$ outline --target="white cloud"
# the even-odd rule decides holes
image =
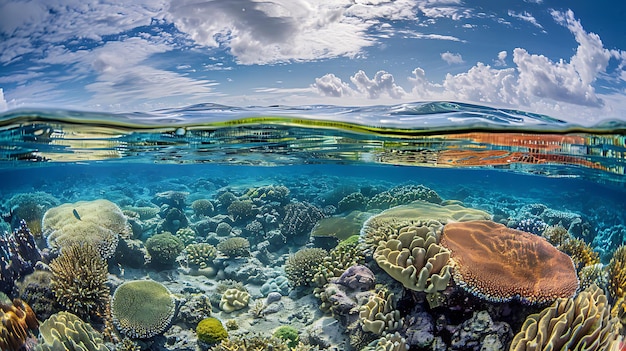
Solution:
[[[526,11],[525,11],[521,13],[516,13],[515,11],[509,10],[508,13],[509,16],[528,22],[537,27],[543,29],[543,25],[539,24],[535,17],[530,13]]]
[[[0,112],[6,111],[8,109],[8,105],[7,102],[4,97],[4,93],[2,88],[0,88]]]
[[[464,63],[461,54],[455,53],[446,52],[440,54],[441,58],[450,65],[455,64],[460,64]]]
[[[406,93],[402,87],[399,86],[395,83],[394,76],[385,71],[378,71],[371,80],[364,71],[360,70],[355,75],[350,78],[351,82],[355,85],[357,90],[363,93],[367,94],[368,98],[372,99],[376,99],[382,96],[388,96],[395,99],[402,98]]]
[[[497,58],[498,59],[494,60],[494,66],[502,67],[507,65],[505,59],[506,61],[507,55],[508,57],[507,51],[500,51],[498,54]]]
[[[466,41],[453,36],[448,35],[434,34],[426,34],[414,31],[408,30],[401,30],[395,32],[402,35],[406,38],[423,39],[442,40],[460,42],[464,42]]]
[[[327,74],[323,76],[315,79],[315,83],[311,86],[321,95],[326,96],[339,97],[352,95],[354,92],[352,88],[348,84],[344,82],[333,74]]]

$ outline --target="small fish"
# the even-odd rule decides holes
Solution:
[[[74,210],[72,212],[76,219],[81,220],[81,218],[78,213],[76,209],[72,209]]]

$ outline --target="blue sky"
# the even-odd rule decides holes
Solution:
[[[409,0],[210,0],[143,0],[130,2],[70,0],[0,1],[0,111],[24,107],[52,107],[105,111],[142,111],[209,102],[235,106],[324,104],[341,105],[371,105],[443,100],[465,102],[537,112],[583,124],[592,124],[604,119],[626,119],[626,26],[622,25],[626,12],[626,3],[605,0],[585,1],[514,0],[510,1]]]

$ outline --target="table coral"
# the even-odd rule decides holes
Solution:
[[[554,247],[541,237],[512,229],[491,221],[471,221],[469,222],[449,223],[444,227],[441,244],[452,252],[451,256],[454,266],[454,281],[466,290],[482,298],[496,302],[502,302],[517,299],[530,304],[551,302],[560,297],[572,297],[578,288],[578,280],[575,268],[571,258]]]
[[[118,206],[107,200],[100,199],[93,201],[83,201],[64,204],[50,209],[45,213],[42,223],[44,235],[47,239],[48,246],[59,251],[65,246],[82,243],[89,243],[98,249],[102,257],[109,258],[113,256],[118,243],[118,235],[128,235],[130,231],[126,218]]]
[[[79,351],[110,351],[105,345],[102,336],[98,332],[94,330],[90,324],[84,322],[74,314],[67,312],[60,312],[53,315],[41,324],[40,331],[40,342],[37,346],[37,351],[54,351],[58,350]]]
[[[611,318],[609,305],[606,297],[601,289],[594,285],[578,295],[575,299],[559,298],[550,306],[539,313],[528,316],[521,329],[515,336],[510,347],[510,351],[551,350],[594,351],[611,350],[618,338],[618,331],[619,323],[616,318]]]
[[[174,316],[176,304],[174,298],[166,287],[156,281],[148,280],[127,281],[119,286],[116,290],[111,301],[111,310],[113,322],[122,333],[133,338],[148,338],[163,333],[169,326],[171,321]]]
[[[8,303],[0,302],[0,349],[4,351],[17,351],[25,349],[25,345],[27,338],[32,337],[31,330],[36,330],[39,324],[35,315],[31,308],[24,302],[16,298],[12,303]]]

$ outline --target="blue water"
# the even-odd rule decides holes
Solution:
[[[123,210],[150,206],[161,212],[132,237],[141,245],[160,232],[170,205],[159,201],[159,193],[180,192],[186,198],[179,206],[195,236],[191,241],[213,243],[223,239],[201,230],[203,221],[217,222],[232,214],[218,199],[229,190],[240,200],[246,200],[251,190],[269,186],[283,186],[290,190],[285,204],[257,201],[257,215],[242,221],[229,219],[233,229],[230,235],[245,237],[250,223],[269,215],[277,218],[276,230],[286,227],[286,205],[308,203],[323,213],[322,217],[346,217],[349,213],[340,211],[342,199],[357,192],[369,200],[386,191],[422,186],[435,191],[442,200],[489,213],[495,221],[520,230],[525,220],[551,227],[564,222],[547,213],[562,215],[570,235],[587,243],[605,269],[620,246],[626,244],[625,124],[611,121],[594,127],[585,128],[540,115],[444,102],[437,103],[351,108],[329,106],[229,108],[225,106],[201,105],[151,113],[109,114],[68,111],[11,111],[0,117],[0,204],[5,221],[1,226],[7,239],[19,224],[19,196],[45,196],[56,204],[39,204],[42,212],[60,204],[107,199]],[[490,310],[493,322],[506,323],[517,334],[524,318],[546,306],[526,306],[518,301],[506,306],[468,295],[462,311],[452,301],[456,294],[468,294],[450,282],[448,307],[428,308],[423,296],[389,283],[390,278],[368,257],[365,262],[382,282],[387,282],[399,298],[405,325],[395,330],[415,350],[435,349],[434,343],[427,347],[408,337],[416,316],[447,319],[447,327],[431,335],[454,350],[466,350],[452,345],[464,323],[470,323],[476,312]],[[227,271],[228,259],[215,260],[216,275],[201,280],[184,269],[181,256],[172,266],[160,267],[150,264],[130,267],[119,257],[108,261],[111,295],[120,282],[148,278],[162,282],[185,303],[192,300],[190,293],[216,294],[212,289],[224,278],[239,280],[257,301],[266,298],[257,292],[262,282]],[[178,313],[167,330],[151,338],[154,350],[192,349],[198,345],[194,332],[196,322]],[[317,321],[334,319],[318,310],[312,287],[291,288],[284,301],[308,301],[312,315],[311,320],[292,322],[301,329],[302,339]],[[265,262],[262,267],[273,276],[284,274],[285,259],[299,250],[320,244],[313,239],[298,243],[286,241],[283,246],[269,245],[274,264]],[[242,311],[227,313],[214,304],[214,315],[223,321],[240,318],[241,332],[265,333],[276,326],[269,321],[249,323],[252,303]],[[216,209],[206,218],[193,213],[192,202],[201,199],[211,200]],[[332,348],[359,349],[345,340],[322,335]],[[27,297],[3,277],[3,290],[10,298]],[[263,240],[250,236],[252,258],[259,257]],[[94,319],[87,321],[106,335],[114,328]],[[618,303],[604,279],[595,281],[608,294],[610,303]],[[110,349],[125,336],[114,330],[107,341]],[[295,319],[287,307],[277,320],[284,321]],[[494,330],[506,348],[512,338]],[[360,208],[372,216],[388,208]],[[335,316],[347,334],[355,331],[340,318]],[[40,251],[50,250],[44,240],[36,241]],[[49,265],[60,252],[53,252],[44,258]],[[406,307],[410,295],[423,302]],[[39,332],[32,328],[29,338],[33,344]],[[17,274],[15,286],[31,272]],[[502,310],[513,310],[507,317],[493,312]],[[378,337],[368,334],[363,338],[375,343]],[[50,315],[36,310],[41,321]],[[544,215],[532,211],[540,206]],[[84,213],[73,214],[80,220]],[[67,309],[56,305],[55,311]]]

